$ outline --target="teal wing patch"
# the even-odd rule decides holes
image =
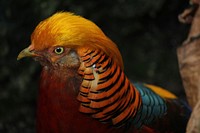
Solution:
[[[143,124],[146,125],[150,124],[152,121],[156,119],[161,117],[166,114],[167,110],[167,106],[164,99],[162,98],[147,87],[143,84],[139,83],[134,83],[134,85],[139,92],[141,96],[142,100],[142,104],[140,109],[137,113],[133,120],[133,123],[136,128],[138,128],[142,126]]]

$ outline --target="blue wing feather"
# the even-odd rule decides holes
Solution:
[[[130,123],[136,128],[141,128],[142,130],[143,125],[155,129],[160,132],[172,132],[181,133],[185,132],[185,128],[187,124],[187,122],[190,116],[191,110],[189,106],[184,102],[178,98],[162,97],[155,92],[150,88],[144,84],[140,83],[134,83],[135,88],[139,91],[141,97],[142,103],[136,115],[131,119]]]
[[[140,109],[136,115],[136,116],[133,120],[134,125],[138,128],[139,127],[144,124],[147,125],[151,123],[154,120],[161,117],[161,116],[165,115],[167,110],[167,106],[165,100],[151,90],[147,88],[144,84],[138,83],[134,83],[134,85],[139,92],[141,96],[142,100],[142,104]]]

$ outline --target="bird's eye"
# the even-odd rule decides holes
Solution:
[[[64,52],[64,48],[62,47],[59,47],[55,48],[54,52],[59,55],[63,53]]]

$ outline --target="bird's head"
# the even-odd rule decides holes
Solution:
[[[84,47],[96,48],[102,50],[108,55],[112,58],[123,68],[123,63],[121,55],[116,45],[103,33],[101,29],[92,22],[82,17],[73,14],[68,12],[59,12],[39,23],[32,34],[31,39],[31,45],[20,52],[18,56],[18,60],[24,57],[33,57],[41,62],[45,66],[53,66],[58,67],[56,66],[67,67],[78,67],[80,64],[79,55],[78,57],[77,49]]]

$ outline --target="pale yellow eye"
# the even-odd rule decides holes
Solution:
[[[54,52],[59,55],[60,53],[61,55],[64,51],[64,48],[62,47],[58,47],[56,48],[55,48]]]

